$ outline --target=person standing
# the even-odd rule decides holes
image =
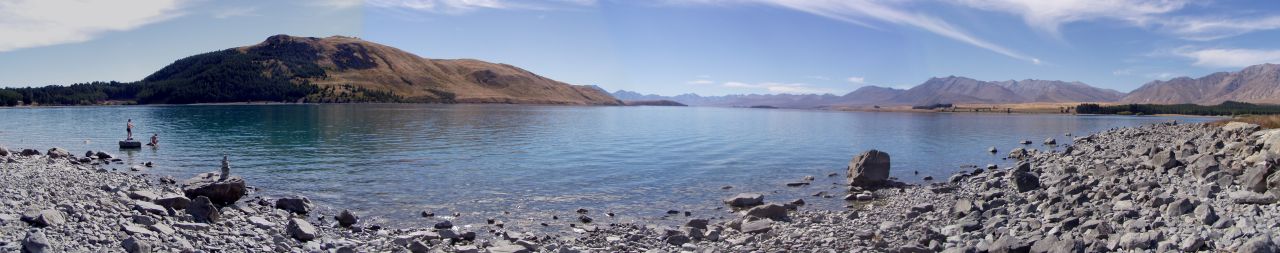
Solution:
[[[128,119],[127,126],[127,140],[132,140],[132,130],[134,126],[131,119]]]

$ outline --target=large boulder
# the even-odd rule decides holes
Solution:
[[[40,155],[40,151],[39,151],[35,149],[23,149],[20,154],[22,156],[35,156]]]
[[[21,243],[21,252],[26,253],[38,253],[51,252],[54,250],[50,250],[50,242],[44,234],[44,233],[39,230],[30,230]]]
[[[308,198],[299,196],[289,197],[277,199],[275,203],[276,208],[288,211],[299,214],[306,214],[310,212],[312,208],[312,203]]]
[[[70,152],[67,150],[59,147],[55,147],[50,149],[45,153],[51,158],[68,158],[72,156]]]
[[[889,176],[891,167],[889,154],[876,150],[869,150],[854,157],[849,164],[847,169],[848,171],[847,180],[850,185],[859,186],[874,186],[883,183]]]
[[[201,196],[206,197],[215,204],[224,206],[229,205],[237,201],[247,193],[245,181],[241,178],[237,176],[230,177],[225,180],[220,180],[220,174],[211,172],[199,174],[195,177],[186,180],[183,184],[183,191],[187,198],[194,199]]]
[[[2,146],[0,146],[0,157],[7,156],[11,153],[10,152],[6,147]]]
[[[1008,156],[1008,158],[1010,158],[1020,160],[1029,157],[1029,155],[1025,148],[1016,148],[1012,150],[1011,150]]]
[[[749,207],[763,204],[763,195],[756,193],[740,193],[731,197],[724,199],[724,203],[730,206],[735,207]]]
[[[1200,178],[1204,178],[1206,176],[1210,173],[1220,170],[1220,164],[1216,157],[1212,155],[1202,155],[1196,159],[1189,166],[1193,173]]]

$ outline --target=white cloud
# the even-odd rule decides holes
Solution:
[[[688,84],[706,85],[707,84],[714,84],[715,82],[710,80],[700,79],[701,80],[696,80],[685,82]]]
[[[355,7],[360,6],[364,3],[364,0],[314,0],[312,1],[307,1],[308,5],[314,6],[325,7],[336,9],[343,9]]]
[[[750,83],[732,81],[721,84],[723,85],[720,86],[728,88],[750,89],[761,90],[775,94],[815,94],[838,93],[835,90],[821,87],[814,87],[808,84],[800,83],[780,83],[774,82]]]
[[[1099,19],[1109,19],[1125,21],[1137,24],[1145,24],[1151,21],[1157,15],[1171,12],[1182,8],[1189,3],[1185,0],[953,0],[957,3],[979,9],[1004,12],[1020,15],[1028,26],[1056,37],[1060,37],[1059,28],[1064,24],[1079,21]]]
[[[442,13],[464,13],[476,10],[485,9],[556,9],[566,7],[592,6],[596,4],[596,0],[524,0],[520,1],[510,0],[366,0],[370,6],[389,8],[402,8],[423,11]]]
[[[225,19],[234,17],[253,16],[260,16],[257,12],[258,7],[232,7],[213,11],[213,17],[219,19]]]
[[[1235,49],[1212,48],[1208,49],[1193,49],[1185,47],[1173,50],[1173,54],[1195,60],[1193,65],[1205,67],[1220,68],[1236,68],[1265,63],[1280,63],[1280,50]]]
[[[11,51],[19,49],[89,41],[107,32],[132,30],[145,25],[163,21],[183,14],[178,10],[184,4],[179,0],[139,0],[125,1],[103,0],[18,0],[0,2],[0,52]]]
[[[865,82],[865,78],[863,77],[850,77],[846,80],[852,83],[859,84],[864,84]]]
[[[866,21],[872,20],[892,24],[909,26],[919,28],[941,36],[965,43],[1013,58],[1039,64],[1040,60],[1020,53],[977,37],[941,19],[923,13],[908,11],[892,4],[905,1],[847,0],[682,0],[669,0],[668,2],[703,4],[756,3],[777,6],[804,12],[840,21],[871,28],[880,29]]]
[[[1252,18],[1197,17],[1195,18],[1176,18],[1169,20],[1160,22],[1162,29],[1168,32],[1189,40],[1205,41],[1226,38],[1257,31],[1280,29],[1280,16],[1268,16],[1270,17]]]

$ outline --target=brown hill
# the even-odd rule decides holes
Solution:
[[[364,98],[371,96],[390,97],[398,101],[416,102],[468,103],[570,104],[583,105],[622,105],[620,101],[600,89],[590,86],[575,86],[549,79],[514,66],[469,59],[428,59],[391,47],[350,37],[337,36],[322,38],[275,35],[258,44],[189,57],[179,61],[146,78],[145,82],[161,83],[173,80],[198,80],[202,83],[233,83],[237,80],[212,80],[226,75],[210,75],[209,72],[233,72],[256,71],[267,77],[286,78],[294,83],[315,85],[318,89],[303,100],[314,102],[347,101],[342,99],[353,97]]]
[[[1253,103],[1280,104],[1280,65],[1268,63],[1246,67],[1240,71],[1234,72],[1218,72],[1199,78],[1180,77],[1165,81],[1156,81],[1150,82],[1131,92],[1120,101],[1126,103],[1159,104],[1178,104],[1189,103],[1209,105],[1219,104],[1225,101],[1233,101]]]

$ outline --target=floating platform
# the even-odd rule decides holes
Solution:
[[[121,149],[141,149],[142,145],[142,143],[138,141],[134,140],[124,140],[119,142],[119,145]]]

